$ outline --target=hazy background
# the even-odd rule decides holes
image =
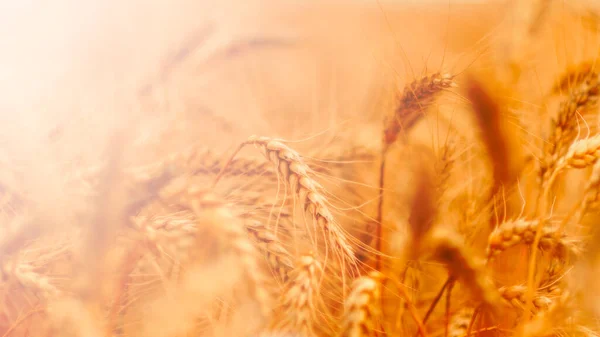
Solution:
[[[373,109],[377,97],[393,91],[426,70],[459,71],[485,53],[485,46],[491,42],[485,32],[493,32],[506,5],[468,1],[256,1],[64,1],[3,1],[0,5],[0,42],[0,81],[3,130],[0,140],[15,150],[28,142],[33,148],[57,139],[69,144],[70,151],[94,155],[91,149],[106,143],[111,125],[138,124],[143,132],[134,137],[154,140],[166,146],[172,141],[174,147],[198,141],[226,146],[253,133],[276,135],[278,131],[293,125],[305,134],[339,126],[340,121]],[[179,130],[166,139],[159,138],[166,124]],[[63,152],[66,146],[59,146],[55,151]]]

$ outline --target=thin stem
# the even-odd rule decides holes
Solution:
[[[495,331],[501,331],[497,326],[493,326],[491,327],[490,327],[479,329],[475,331],[473,331],[469,334],[465,334],[464,337],[467,337],[471,335],[476,335],[482,332]]]
[[[565,228],[570,219],[576,214],[578,214],[577,221],[577,225],[580,222],[587,209],[587,204],[585,201],[585,196],[582,201],[576,204],[563,219],[561,222],[555,235],[557,238],[561,236],[564,231]]]
[[[130,278],[130,275],[140,258],[140,254],[142,250],[141,246],[136,244],[128,253],[126,258],[121,268],[119,277],[117,281],[115,298],[109,313],[109,317],[106,335],[111,336],[114,334],[116,327],[119,314],[119,310],[122,304],[123,297],[126,296],[128,286],[127,284]]]
[[[424,321],[420,319],[418,312],[407,293],[403,286],[397,279],[390,277],[386,277],[386,279],[392,281],[396,286],[402,297],[406,302],[410,313],[418,328],[418,334],[422,337],[428,337],[424,324]]]
[[[8,337],[16,328],[30,317],[37,313],[39,313],[45,311],[45,308],[41,307],[36,307],[22,316],[22,317],[18,318],[16,322],[9,327],[2,336],[3,337]]]
[[[248,144],[248,142],[246,141],[240,144],[232,154],[227,161],[223,166],[213,182],[212,186],[210,187],[214,188],[217,184],[224,174],[227,168],[231,163],[237,154],[241,151],[244,146]]]
[[[427,337],[427,334],[424,325],[423,321],[421,320],[419,316],[416,308],[408,296],[408,295],[405,290],[401,287],[399,287],[399,289],[403,296],[406,302],[409,309],[409,311],[413,319],[417,325],[419,333],[422,337]]]
[[[531,319],[533,299],[535,295],[535,274],[538,246],[542,236],[542,232],[545,222],[543,219],[545,217],[547,210],[547,201],[549,192],[555,180],[562,168],[563,167],[556,167],[543,190],[542,196],[540,202],[540,208],[536,211],[539,218],[539,222],[534,240],[531,246],[531,254],[528,266],[527,289],[527,293],[525,307],[525,318],[522,324],[526,324]]]
[[[466,336],[470,336],[472,329],[475,323],[480,311],[480,307],[477,307],[474,312],[472,316],[469,324],[467,329]]]
[[[450,275],[445,282],[442,287],[436,295],[433,301],[425,315],[422,322],[426,323],[436,307],[444,293],[446,289],[454,280]]]
[[[454,284],[454,282],[450,282],[449,286],[448,284],[448,289],[446,293],[446,297],[445,318],[445,337],[448,337],[449,333],[450,314],[451,304],[451,295]]]
[[[388,147],[387,145],[384,145],[381,155],[381,161],[379,173],[379,196],[377,213],[376,220],[376,253],[378,253],[376,257],[376,264],[375,269],[381,272],[381,257],[380,253],[382,252],[382,238],[383,234],[382,217],[384,196],[385,176],[385,164]]]

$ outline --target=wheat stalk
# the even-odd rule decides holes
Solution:
[[[193,213],[189,211],[179,211],[150,217],[142,215],[131,218],[131,224],[142,234],[141,241],[145,247],[152,252],[155,256],[168,255],[175,257],[185,258],[194,244],[198,229],[195,218]]]

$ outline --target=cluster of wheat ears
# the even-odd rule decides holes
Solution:
[[[295,150],[297,142],[260,135],[250,136],[233,151],[221,153],[199,145],[155,159],[145,166],[128,165],[113,153],[99,168],[73,164],[66,185],[76,187],[91,208],[74,201],[61,204],[61,212],[76,209],[77,226],[61,224],[54,211],[29,192],[17,165],[4,157],[0,175],[1,217],[0,254],[0,336],[303,336],[377,336],[464,337],[474,335],[557,336],[570,335],[596,336],[599,332],[596,278],[599,274],[596,224],[600,210],[600,137],[594,124],[599,111],[600,76],[595,57],[561,70],[555,81],[545,86],[525,78],[536,74],[525,70],[527,45],[535,41],[536,27],[542,25],[546,4],[541,6],[521,32],[521,40],[496,60],[494,71],[476,71],[474,66],[459,72],[435,71],[411,80],[395,96],[394,104],[377,123],[380,147],[375,149],[341,138],[310,154]],[[414,129],[427,120],[442,118],[438,111],[444,102],[459,97],[462,124],[446,118],[446,134],[425,145],[415,141]],[[541,95],[524,98],[517,90],[530,82]],[[526,125],[521,116],[535,114],[536,125]]]

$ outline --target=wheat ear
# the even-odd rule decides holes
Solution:
[[[490,79],[486,77],[486,81],[470,75],[467,83],[466,94],[473,108],[479,130],[480,136],[487,150],[487,154],[490,159],[493,174],[494,184],[492,191],[492,198],[502,186],[509,186],[514,183],[518,174],[518,164],[517,157],[514,152],[519,147],[510,143],[514,140],[509,131],[508,124],[505,120],[504,105],[497,94],[498,88],[491,88],[489,83]]]
[[[437,178],[435,185],[438,192],[438,197],[441,197],[443,191],[447,188],[447,184],[450,178],[456,159],[456,144],[452,141],[448,142],[450,143],[444,145],[442,151],[440,155],[436,161],[435,167]]]
[[[353,282],[351,292],[345,301],[344,308],[344,315],[340,335],[346,337],[372,336],[376,329],[380,319],[382,302],[382,289],[384,281],[391,281],[395,285],[401,296],[405,301],[411,315],[418,328],[418,335],[424,337],[428,336],[423,321],[419,316],[417,309],[399,280],[393,277],[387,276],[377,271],[372,271],[367,275],[356,278]]]
[[[415,182],[416,190],[410,205],[410,213],[408,221],[410,236],[410,243],[407,247],[410,251],[408,256],[413,257],[419,254],[420,247],[429,230],[431,229],[435,221],[438,212],[437,205],[438,198],[437,190],[434,185],[434,179],[433,174],[424,162],[417,167]]]
[[[588,138],[576,141],[571,145],[565,155],[556,161],[556,164],[551,173],[549,178],[542,187],[542,193],[540,202],[538,204],[538,208],[537,213],[542,215],[546,212],[546,208],[549,192],[555,180],[562,171],[570,168],[583,169],[593,165],[597,162],[600,157],[600,135],[596,135]],[[541,232],[536,237],[534,244],[539,243]],[[540,231],[543,225],[541,222],[538,226]]]
[[[576,136],[578,128],[578,114],[582,114],[586,110],[597,104],[600,92],[600,84],[597,73],[573,89],[570,93],[568,98],[560,105],[557,118],[553,123],[552,133],[544,148],[544,156],[540,170],[540,176],[543,184],[549,179],[558,159],[565,154],[565,149],[573,140]]]
[[[454,76],[449,74],[435,73],[414,81],[405,87],[399,99],[399,102],[392,116],[389,116],[385,122],[384,139],[384,143],[388,146],[396,141],[401,130],[408,131],[423,117],[423,111],[433,104],[438,95],[446,89],[457,86],[454,80]]]
[[[589,210],[593,208],[597,208],[600,203],[600,161],[597,161],[594,165],[590,176],[588,179],[587,184],[584,191],[583,200],[579,204],[574,213],[578,213],[577,224],[581,223],[582,219]],[[566,225],[566,218],[562,226]]]
[[[294,267],[290,253],[276,236],[260,222],[256,221],[246,222],[246,229],[248,232],[254,239],[265,253],[270,266],[274,269],[283,282],[287,282],[289,278],[289,273]]]
[[[499,292],[502,299],[510,305],[518,309],[522,309],[525,307],[526,299],[527,287],[524,285],[516,285],[512,286],[505,286],[498,289]],[[542,295],[538,295],[532,301],[534,309],[534,314],[540,311],[544,311],[548,309],[552,303],[551,299],[547,297]]]
[[[593,77],[597,68],[596,61],[587,61],[568,67],[556,80],[552,87],[550,93],[555,95],[569,90],[574,87],[578,87],[586,81],[587,81]]]
[[[267,137],[250,136],[247,141],[241,144],[224,167],[224,169],[244,145],[255,145],[262,149],[264,155],[271,162],[290,188],[292,193],[299,198],[300,203],[305,211],[309,211],[319,226],[326,234],[327,238],[326,242],[330,245],[343,263],[347,260],[354,264],[356,263],[355,256],[346,236],[334,219],[327,205],[327,200],[320,191],[323,188],[313,179],[309,176],[310,168],[304,162],[299,154],[281,142]],[[213,186],[217,183],[221,175],[220,173],[215,180]]]
[[[600,156],[600,134],[589,138],[576,141],[570,146],[566,154],[558,160],[549,178],[543,188],[541,199],[538,208],[538,213],[545,214],[549,191],[555,179],[562,170],[569,168],[575,168],[582,169],[595,164]],[[537,258],[537,249],[534,249],[529,259],[527,285],[529,290],[526,305],[527,311],[530,311],[534,294],[536,288],[534,283],[535,269]],[[538,246],[543,234],[543,222],[539,222],[535,237],[533,243],[534,248]],[[528,314],[527,319],[531,318]]]
[[[33,267],[27,264],[14,261],[7,261],[2,267],[1,271],[3,278],[11,278],[11,277],[24,287],[27,288],[33,289],[42,293],[47,298],[54,298],[62,294],[56,287],[52,285],[47,277],[34,271]]]
[[[414,81],[405,87],[402,94],[399,98],[399,102],[393,114],[384,120],[383,144],[381,151],[381,155],[379,171],[379,198],[376,219],[376,250],[381,252],[384,239],[384,233],[382,224],[382,220],[384,197],[386,162],[386,156],[389,146],[393,144],[397,139],[402,129],[405,133],[409,130],[424,116],[423,111],[433,104],[438,95],[446,89],[452,87],[456,86],[453,75],[447,74],[436,73],[429,76],[425,76],[418,80]],[[381,271],[381,255],[376,255],[376,269]]]
[[[582,200],[579,203],[575,204],[568,214],[564,218],[561,222],[557,235],[562,235],[566,226],[571,218],[575,215],[577,215],[575,223],[580,224],[587,212],[593,208],[597,208],[600,201],[600,161],[596,161],[592,169],[592,173],[588,179],[584,191]]]
[[[600,135],[596,135],[588,138],[576,141],[571,145],[565,155],[558,159],[549,177],[542,186],[542,192],[538,206],[537,214],[543,214],[548,210],[546,210],[549,192],[554,182],[558,176],[563,170],[571,168],[582,169],[595,164],[600,157]],[[540,224],[540,230],[542,225]]]
[[[366,276],[359,277],[352,282],[352,289],[344,304],[344,314],[340,336],[345,337],[350,337],[373,336],[377,328],[378,321],[381,316],[380,300],[381,296],[381,283],[383,275],[377,272],[373,272]]]
[[[600,158],[600,135],[596,135],[591,137],[574,142],[569,148],[566,154],[557,161],[555,171],[559,171],[563,169],[572,168],[582,169],[592,165]]]
[[[176,253],[173,257],[182,258],[187,258],[190,248],[194,245],[197,232],[197,224],[193,213],[189,211],[182,211],[164,215],[148,217],[140,215],[131,218],[131,223],[136,230],[141,234],[140,243],[156,256],[172,255],[168,253]]]
[[[223,165],[223,161],[222,156],[217,155],[209,149],[195,149],[192,151],[187,152],[173,158],[173,162],[186,169],[185,172],[189,172],[193,174],[218,174]],[[229,175],[236,175],[253,176],[265,174],[273,174],[268,165],[264,161],[251,158],[235,158],[230,164],[224,174]]]
[[[258,262],[258,252],[255,247],[250,241],[242,223],[234,214],[224,202],[212,194],[202,190],[196,192],[193,188],[189,188],[187,197],[183,200],[187,199],[186,203],[193,209],[198,221],[198,225],[216,235],[220,243],[231,250],[237,257],[243,267],[245,275],[249,283],[252,294],[257,301],[264,317],[269,317],[271,311],[270,307],[271,295],[268,289],[269,285],[269,280],[266,275],[262,272]],[[199,243],[204,239],[198,236]]]
[[[274,323],[276,331],[281,332],[289,332],[298,333],[302,336],[308,337],[316,335],[315,330],[315,325],[317,321],[317,298],[318,294],[319,278],[323,271],[322,264],[311,255],[302,255],[297,263],[298,267],[292,272],[293,275],[282,296],[280,309],[284,312],[284,318],[280,321]]]
[[[468,336],[468,331],[476,311],[475,309],[466,307],[453,314],[450,320],[448,327],[448,337],[459,337]]]
[[[532,220],[519,219],[511,221],[507,221],[499,225],[488,237],[487,256],[490,260],[502,252],[511,247],[521,243],[526,244],[532,244],[536,235],[541,220]],[[538,248],[544,250],[550,250],[554,248],[559,247],[563,249],[562,251],[573,250],[572,243],[565,237],[556,237],[557,226],[547,226],[542,226],[542,233],[538,244]]]

